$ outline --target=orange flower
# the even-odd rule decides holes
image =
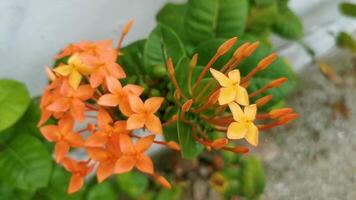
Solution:
[[[130,98],[130,102],[131,108],[134,112],[134,114],[130,115],[127,121],[127,129],[129,130],[133,130],[145,127],[150,131],[153,133],[158,134],[162,134],[162,125],[160,120],[156,115],[155,117],[154,113],[157,112],[164,99],[165,98],[159,97],[152,97],[148,99],[147,99],[144,104],[141,99],[137,96],[131,96]]]
[[[80,134],[72,131],[74,122],[72,118],[68,115],[59,120],[58,125],[49,125],[41,127],[40,130],[42,134],[47,140],[51,142],[55,142],[55,161],[60,162],[65,156],[69,151],[70,147],[80,147],[84,145],[84,141]]]
[[[77,162],[74,160],[70,158],[64,158],[62,162],[64,168],[72,174],[67,192],[70,194],[76,192],[80,190],[84,183],[84,180],[85,176],[91,172],[93,168],[92,166],[88,166],[87,164],[88,163],[83,161]]]
[[[126,121],[118,121],[112,126],[113,121],[111,117],[104,109],[100,109],[99,111],[98,118],[98,124],[99,130],[95,132],[86,140],[85,145],[85,146],[90,147],[101,147],[109,142],[109,140],[113,140],[112,142],[118,141],[118,134],[127,134],[130,132],[126,130]]]
[[[115,165],[116,162],[119,158],[121,154],[119,145],[117,140],[116,143],[112,143],[109,145],[107,145],[107,148],[97,148],[99,147],[91,148],[87,148],[87,151],[90,158],[95,161],[99,162],[99,164],[97,170],[97,177],[99,184],[114,173]]]
[[[131,108],[130,109],[129,99],[128,99],[130,95],[135,95],[139,96],[143,92],[143,88],[132,84],[128,84],[123,87],[122,87],[120,83],[117,79],[110,77],[108,78],[107,79],[107,85],[109,90],[111,94],[106,94],[100,97],[98,101],[98,104],[104,106],[119,106],[120,111],[125,115],[128,116],[132,114],[133,114],[133,112]]]
[[[106,50],[111,48],[112,44],[112,41],[110,40],[104,40],[96,42],[88,41],[82,41],[77,44],[71,44],[64,48],[62,52],[55,56],[55,59],[59,59],[73,54],[76,53],[80,53],[87,52],[87,54],[96,55]]]
[[[128,135],[121,134],[120,137],[120,146],[122,154],[120,158],[117,161],[115,165],[115,173],[124,173],[130,171],[135,167],[139,170],[145,173],[152,174],[154,172],[152,160],[147,156],[143,154],[152,144],[154,140],[155,136],[154,135],[150,135],[142,138],[137,141],[135,145],[134,146],[131,140],[131,139]]]
[[[65,112],[69,111],[72,116],[75,120],[82,121],[84,120],[85,104],[84,100],[85,101],[89,99],[93,96],[94,90],[88,85],[83,85],[79,86],[77,90],[75,90],[65,81],[62,86],[61,89],[61,93],[63,96],[59,98],[45,108],[49,111],[56,112]]]

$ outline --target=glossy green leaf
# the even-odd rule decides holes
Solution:
[[[166,59],[171,58],[175,65],[179,60],[179,59],[185,55],[184,48],[182,43],[176,33],[170,28],[162,24],[158,24],[154,30],[150,34],[146,42],[144,49],[144,63],[147,73],[151,75],[161,77],[166,75],[166,73],[157,74],[157,72],[167,70],[165,65]]]
[[[253,34],[260,38],[265,36],[266,35],[268,36],[270,32],[271,26],[272,26],[274,22],[276,17],[278,17],[278,15],[279,11],[277,6],[275,3],[268,6],[262,7],[252,7],[249,14],[247,24],[247,30],[246,30],[249,34]]]
[[[193,44],[198,44],[205,40],[211,39],[214,37],[214,33],[216,26],[216,22],[218,15],[218,0],[188,0],[188,6],[185,21],[185,30],[187,36]]]
[[[6,79],[2,79],[0,82],[0,132],[8,128],[16,123],[21,117],[25,112],[30,103],[30,99],[29,94],[24,84],[13,80]]]
[[[164,5],[164,7],[156,14],[156,19],[158,22],[167,26],[174,30],[179,36],[180,38],[185,39],[184,24],[184,17],[186,13],[187,8],[187,4],[180,4],[168,3]]]
[[[156,196],[156,200],[177,200],[181,199],[182,193],[182,187],[180,185],[176,185],[171,188],[172,189],[166,190],[168,189],[163,189],[159,192],[157,198]]]
[[[352,3],[351,3],[344,2],[340,4],[339,7],[340,10],[344,15],[352,17],[356,17],[356,4]]]
[[[229,38],[242,35],[245,29],[248,12],[248,1],[246,0],[219,0],[218,3],[219,3],[218,10],[218,15],[216,25],[216,37],[225,38]]]
[[[34,194],[32,193],[34,192],[30,192],[18,189],[15,188],[5,184],[6,183],[0,182],[0,200],[31,200]]]
[[[203,149],[203,146],[196,141],[193,135],[191,126],[183,122],[178,118],[177,125],[178,137],[179,143],[181,150],[182,157],[186,159],[193,159],[201,153]],[[185,113],[185,116],[189,119],[188,113]],[[180,112],[179,110],[178,116],[180,116]]]
[[[43,187],[47,186],[50,178],[51,168],[52,167],[51,158],[48,152],[45,147],[39,140],[32,136],[27,134],[22,134],[17,137],[13,138],[10,143],[5,144],[1,144],[2,148],[3,148],[0,153],[0,178],[5,182],[20,189],[32,191],[37,189]]]
[[[275,0],[253,0],[253,1],[257,7],[263,7],[268,6],[275,2]]]
[[[143,53],[146,40],[138,40],[125,47],[121,49],[121,53],[124,55],[118,57],[118,62],[123,68],[124,69],[127,76],[138,75],[142,75],[146,73],[145,70],[143,60]]]
[[[279,13],[279,14],[275,19],[272,28],[274,33],[275,33],[285,38],[295,40],[300,39],[303,35],[303,25],[299,17],[294,14],[291,10],[288,9],[284,11]]]
[[[108,200],[115,200],[117,199],[117,195],[116,195],[112,186],[110,183],[110,182],[107,181],[102,183],[94,185],[93,187],[89,188],[88,197],[87,195],[87,200],[97,200],[101,199]]]
[[[148,186],[148,180],[146,176],[136,171],[131,171],[131,172],[118,175],[116,179],[120,192],[120,194],[123,194],[133,199],[137,199],[138,197],[144,193]]]
[[[249,198],[249,199],[258,197],[259,196],[264,193],[263,192],[265,187],[265,177],[262,164],[261,163],[257,158],[252,156],[248,156],[243,159],[241,165],[239,179],[241,183],[239,189],[239,193],[245,197]]]
[[[175,75],[178,85],[179,85],[182,92],[185,96],[190,97],[191,95],[189,91],[188,78],[189,80],[189,67],[190,59],[186,57],[182,57],[177,64],[175,68]]]
[[[73,194],[69,194],[68,195],[67,190],[71,175],[70,173],[65,171],[62,167],[56,164],[53,168],[51,175],[50,181],[48,187],[41,189],[37,192],[35,198],[33,199],[54,200],[83,200],[84,193],[85,189],[85,184],[81,190]]]

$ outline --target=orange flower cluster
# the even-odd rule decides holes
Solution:
[[[152,97],[143,102],[140,97],[144,89],[137,85],[128,84],[123,86],[119,80],[126,77],[125,73],[121,66],[116,63],[119,53],[118,49],[113,48],[110,40],[95,42],[85,41],[67,46],[55,59],[67,57],[68,61],[57,66],[53,69],[45,68],[51,82],[45,89],[40,104],[42,114],[39,124],[42,135],[49,141],[55,143],[55,161],[63,166],[66,170],[72,174],[67,193],[77,192],[83,186],[85,177],[96,167],[97,182],[101,182],[113,174],[125,173],[135,168],[153,177],[165,187],[170,188],[169,182],[163,177],[155,173],[151,158],[145,154],[153,143],[164,145],[175,150],[179,150],[179,146],[174,142],[155,141],[155,135],[162,135],[162,127],[160,119],[155,114],[163,102],[163,97]],[[88,160],[78,161],[70,157],[70,152],[76,149],[85,149]],[[76,122],[85,123],[93,117],[98,124],[87,123],[86,129],[75,130]],[[147,129],[149,134],[138,134],[133,131],[143,128]],[[57,120],[55,124],[45,124],[51,117]],[[120,120],[114,112],[117,107],[122,115]],[[124,29],[122,35],[127,35],[131,22]],[[121,37],[119,46],[121,46]]]

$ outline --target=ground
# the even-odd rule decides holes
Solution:
[[[267,183],[264,199],[271,200],[293,199],[297,200],[320,199],[337,200],[341,199],[352,200],[356,199],[356,99],[356,62],[350,53],[340,50],[334,50],[320,60],[328,65],[337,72],[330,78],[321,73],[317,64],[312,64],[299,72],[300,85],[297,92],[288,100],[288,105],[296,110],[301,115],[298,120],[286,127],[276,129],[262,136],[260,147],[255,151],[264,161]]]

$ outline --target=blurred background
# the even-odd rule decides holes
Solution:
[[[288,41],[275,35],[270,38],[276,51],[287,59],[297,72],[300,84],[296,93],[289,98],[288,105],[296,110],[301,117],[297,122],[262,136],[260,147],[252,152],[263,161],[266,177],[266,187],[262,199],[356,199],[356,160],[354,159],[356,151],[356,106],[356,64],[354,53],[338,48],[336,38],[341,30],[353,35],[356,30],[356,20],[342,15],[339,10],[339,5],[343,0],[289,0],[289,6],[302,20],[304,27],[304,37],[298,41]],[[27,84],[32,96],[40,95],[47,81],[44,71],[44,66],[53,64],[53,55],[69,43],[84,40],[98,40],[111,38],[116,42],[123,26],[129,19],[135,19],[134,26],[125,41],[124,45],[136,40],[147,37],[156,24],[155,15],[162,6],[168,2],[187,2],[183,0],[68,0],[54,1],[42,0],[0,0],[0,77],[14,78]],[[208,189],[204,180],[197,180],[197,184],[203,185],[192,188],[194,199],[207,199],[194,193]],[[210,199],[219,199],[213,195],[208,195]],[[134,178],[129,175],[124,182]]]

